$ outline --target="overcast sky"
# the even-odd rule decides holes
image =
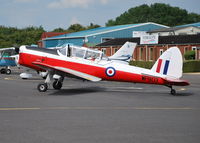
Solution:
[[[98,24],[105,27],[105,23],[110,19],[113,19],[126,11],[130,8],[144,4],[163,3],[169,4],[172,6],[177,6],[190,12],[194,12],[200,14],[200,0],[0,0],[0,25],[22,28],[30,26],[42,26],[45,30],[49,31],[59,27],[66,29],[72,24],[78,23],[85,26],[91,23]]]

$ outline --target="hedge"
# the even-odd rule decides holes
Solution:
[[[185,61],[183,67],[183,72],[200,72],[200,61],[198,60],[199,61],[195,60],[190,60],[192,61]]]
[[[183,65],[183,72],[200,72],[200,60],[193,60],[189,61],[185,61]],[[156,62],[148,61],[149,62],[143,61],[130,61],[130,65],[136,66],[144,68],[151,69],[151,68],[154,64]]]

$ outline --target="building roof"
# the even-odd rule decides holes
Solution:
[[[100,27],[92,29],[82,31],[78,32],[72,33],[56,36],[51,38],[47,38],[47,40],[54,39],[70,38],[77,38],[84,37],[82,38],[86,37],[100,34],[116,31],[130,28],[137,27],[149,24],[160,25],[158,26],[169,27],[167,26],[166,26],[150,22],[146,23],[134,24],[121,25],[106,27]]]
[[[200,43],[200,35],[175,35],[171,36],[159,36],[159,40],[158,44],[185,44],[189,44]],[[140,38],[119,38],[111,40],[110,40],[106,42],[96,45],[96,47],[101,47],[118,46],[122,46],[125,42],[129,41],[130,42],[134,42],[138,44],[139,46],[140,44]]]
[[[194,23],[182,25],[176,26],[177,27],[184,27],[191,26],[200,27],[200,22],[196,22],[198,23]]]
[[[149,33],[165,32],[172,32],[183,29],[191,27],[198,28],[200,27],[192,26],[187,26],[183,27],[177,27],[163,28],[150,31],[146,32]]]
[[[47,38],[56,36],[66,34],[68,32],[43,32],[41,36],[41,40]]]

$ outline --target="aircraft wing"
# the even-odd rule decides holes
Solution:
[[[167,84],[179,86],[185,86],[189,85],[189,82],[185,80],[175,79],[165,78],[165,79],[167,83]]]
[[[102,80],[102,79],[88,74],[84,73],[74,70],[67,68],[55,66],[52,66],[44,63],[38,62],[33,62],[33,64],[43,68],[46,69],[52,69],[60,71],[71,74],[72,75],[83,78],[84,79],[89,80],[95,82]]]

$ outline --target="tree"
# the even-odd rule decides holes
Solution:
[[[88,29],[92,29],[100,27],[101,26],[96,24],[90,23],[90,25],[85,28]]]
[[[72,24],[74,25],[70,25],[70,27],[66,30],[69,32],[76,32],[85,30],[87,29],[83,26],[79,24]]]
[[[65,32],[67,31],[62,28],[57,28],[52,31],[53,32]]]
[[[38,40],[39,40],[41,35],[44,31],[43,27],[42,26],[38,27],[28,27],[23,29],[19,29],[12,27],[8,27],[0,26],[0,48],[7,47],[12,47],[14,45],[18,46],[22,45],[26,45],[37,44]]]
[[[142,23],[149,22],[153,22],[161,24],[170,26],[174,26],[179,25],[192,23],[199,22],[200,20],[200,15],[198,14],[192,13],[188,13],[185,9],[181,9],[178,7],[173,7],[167,4],[157,3],[156,3],[149,6],[146,4],[132,8],[130,8],[130,9],[119,16],[114,19],[116,20],[108,20],[108,23],[107,21],[106,26],[109,26],[127,24]]]

